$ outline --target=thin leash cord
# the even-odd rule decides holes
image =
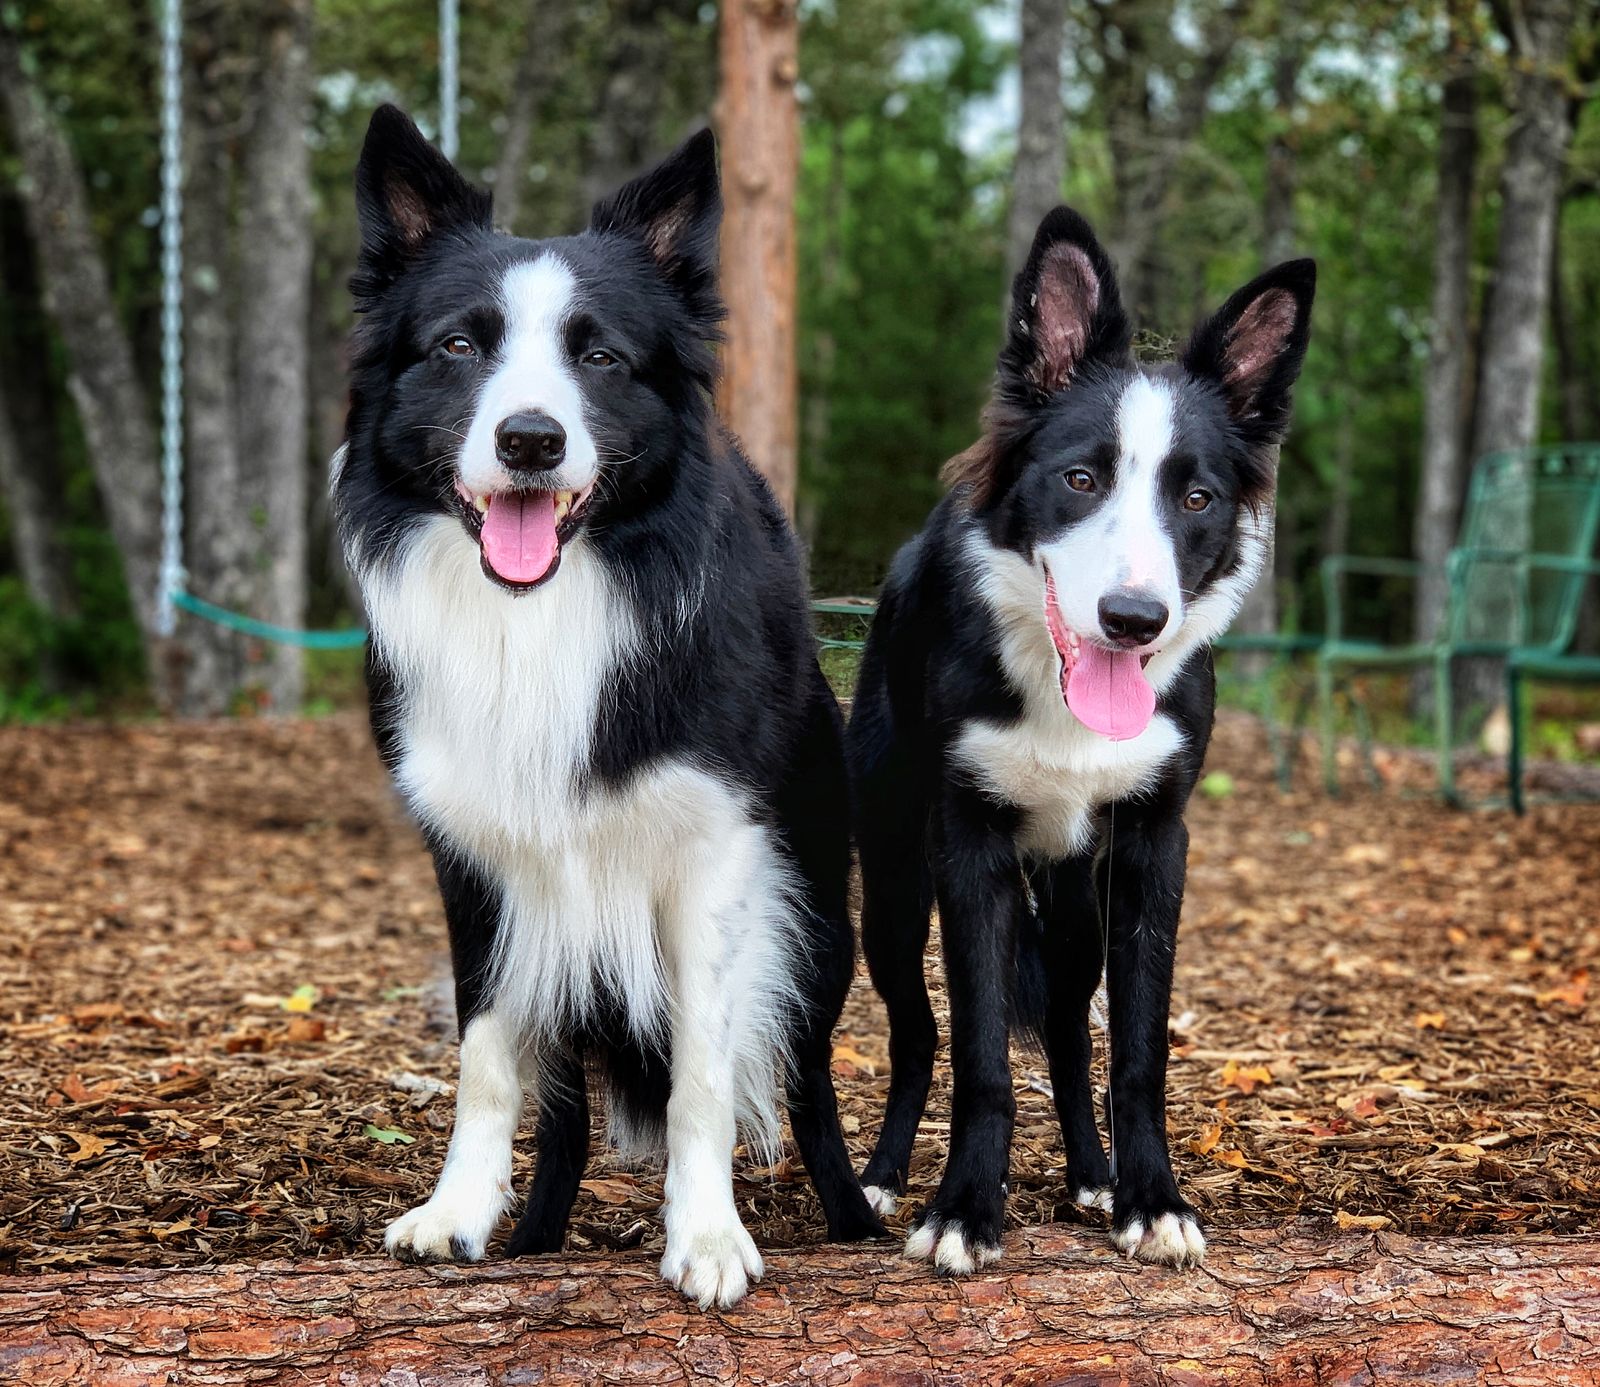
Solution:
[[[1114,1183],[1117,1171],[1117,1146],[1112,1084],[1112,1020],[1108,987],[1107,1023],[1105,1029],[1106,1071],[1106,1109],[1110,1140],[1110,1172]],[[1111,877],[1114,860],[1115,826],[1115,802],[1110,807],[1106,865],[1105,901],[1102,918],[1103,967],[1108,985],[1110,968],[1109,949],[1111,892]]]

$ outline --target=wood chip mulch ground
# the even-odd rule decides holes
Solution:
[[[426,857],[382,776],[358,716],[307,722],[0,729],[0,1270],[66,1270],[92,1264],[177,1265],[375,1251],[387,1220],[427,1196],[449,1137],[454,1073],[441,915]],[[1600,1003],[1590,996],[1600,910],[1600,807],[1539,807],[1520,821],[1503,812],[1451,812],[1427,800],[1421,759],[1380,760],[1388,791],[1278,793],[1258,727],[1233,716],[1221,723],[1210,766],[1233,777],[1232,793],[1195,797],[1190,888],[1178,958],[1169,1126],[1181,1183],[1214,1228],[1274,1226],[1296,1216],[1419,1234],[1594,1230],[1600,1212]],[[1042,1057],[1019,1050],[1012,1219],[1099,1222],[1068,1202]],[[574,1215],[575,1248],[659,1248],[660,1179],[596,1154]],[[887,1088],[883,1011],[864,982],[854,992],[838,1035],[835,1067],[854,1156],[865,1159]],[[793,1161],[739,1171],[738,1198],[758,1244],[775,1249],[814,1242],[820,1227],[813,1196]],[[919,1139],[903,1222],[936,1181],[949,1132],[942,1074]],[[516,1178],[530,1175],[525,1134]]]

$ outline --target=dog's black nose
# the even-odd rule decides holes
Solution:
[[[566,433],[558,422],[543,412],[518,412],[503,420],[497,427],[495,437],[497,458],[505,468],[515,471],[547,470],[560,464],[564,457],[566,444]]]
[[[1122,588],[1108,593],[1099,600],[1098,613],[1104,635],[1114,643],[1129,648],[1147,645],[1159,636],[1168,621],[1168,608],[1158,600],[1136,589]]]

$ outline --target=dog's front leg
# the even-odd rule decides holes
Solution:
[[[952,1108],[950,1156],[938,1191],[906,1245],[908,1257],[932,1260],[941,1273],[966,1274],[999,1258],[1015,1104],[1009,1057],[1010,1000],[1017,932],[1026,904],[1008,813],[967,788],[947,790],[941,810],[936,882],[951,1019]]]
[[[455,1124],[443,1170],[430,1200],[391,1223],[384,1240],[389,1253],[405,1260],[481,1260],[488,1240],[512,1199],[512,1149],[523,1098],[524,1058],[516,1028],[493,1009],[471,1018],[462,1032]]]
[[[760,1004],[739,986],[741,949],[749,947],[750,883],[737,869],[738,844],[717,845],[728,855],[718,871],[718,848],[706,845],[687,870],[685,888],[664,914],[664,946],[672,979],[672,1035],[671,1090],[667,1107],[667,1165],[664,1216],[667,1243],[660,1268],[661,1276],[703,1307],[734,1305],[763,1273],[763,1260],[739,1217],[734,1200],[731,1169],[736,1127],[737,1046],[744,1033],[739,1008]]]
[[[1168,1021],[1178,923],[1185,882],[1188,835],[1179,810],[1159,805],[1141,809],[1119,804],[1109,846],[1108,937],[1107,981],[1110,1000],[1110,1118],[1114,1175],[1112,1240],[1120,1250],[1139,1259],[1175,1266],[1196,1265],[1204,1258],[1205,1242],[1196,1214],[1180,1195],[1171,1166],[1165,1121]]]

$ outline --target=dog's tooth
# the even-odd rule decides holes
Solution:
[[[481,513],[486,513],[489,508],[491,498],[487,495],[479,495],[474,497],[473,502],[475,508]]]

